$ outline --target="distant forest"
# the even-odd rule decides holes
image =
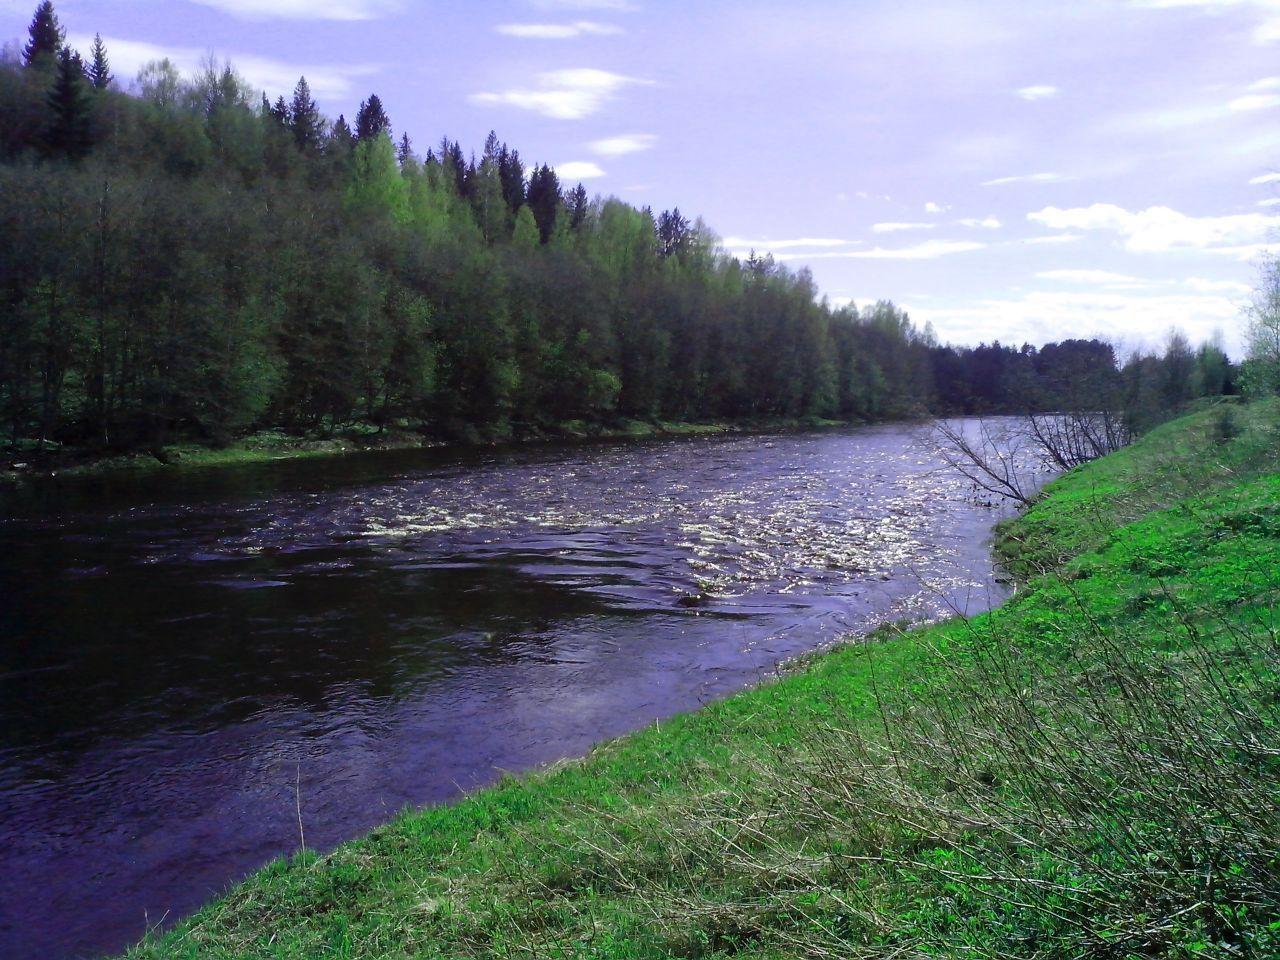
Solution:
[[[890,302],[834,307],[821,298],[808,271],[790,271],[767,256],[730,257],[711,232],[676,209],[658,213],[571,187],[491,134],[478,157],[448,138],[420,154],[407,133],[396,134],[378,96],[364,100],[354,121],[322,117],[303,78],[291,98],[269,102],[228,66],[211,62],[185,78],[167,60],[150,64],[130,83],[115,79],[102,41],[82,53],[69,49],[51,3],[36,10],[25,47],[10,49],[0,67],[0,419],[5,444],[40,440],[113,450],[150,449],[181,438],[219,445],[264,427],[321,436],[351,427],[412,429],[440,437],[519,437],[566,421],[839,419],[862,420],[1109,404],[1140,430],[1196,395],[1232,392],[1233,371],[1222,349],[1172,336],[1163,355],[1136,356],[1121,364],[1106,342],[1070,340],[1046,346],[944,347]]]

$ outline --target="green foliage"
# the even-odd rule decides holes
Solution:
[[[177,106],[182,86],[181,76],[176,66],[167,58],[156,61],[151,61],[140,70],[138,78],[142,98],[163,109],[169,109]]]
[[[540,240],[538,229],[531,210],[527,205],[522,205],[516,215],[512,239],[512,246],[519,250],[529,251],[536,247]]]
[[[565,187],[549,165],[531,165],[491,133],[478,160],[447,138],[419,160],[406,133],[397,152],[386,111],[376,94],[363,101],[354,127],[322,118],[304,78],[289,99],[260,100],[232,66],[210,58],[188,79],[165,59],[142,68],[136,98],[113,88],[104,44],[96,43],[90,73],[64,45],[52,5],[42,4],[32,22],[31,56],[49,70],[0,65],[0,288],[7,335],[0,344],[0,429],[10,445],[41,438],[73,448],[143,449],[175,440],[219,443],[266,426],[329,434],[357,423],[369,431],[399,420],[436,437],[537,434],[552,424],[581,420],[592,433],[625,421],[867,420],[941,413],[1017,412],[1103,402],[1121,406],[1141,430],[1160,422],[1185,395],[1234,390],[1233,373],[1220,351],[1179,349],[1128,364],[1122,378],[1110,347],[1092,340],[1016,349],[995,344],[965,350],[940,345],[892,303],[834,308],[820,300],[812,277],[755,255],[743,262],[722,250],[708,228],[675,209],[658,213]]]
[[[394,145],[386,134],[360,141],[355,148],[352,175],[347,197],[357,216],[374,217],[389,215],[399,223],[406,223],[410,217],[408,185],[401,174]]]

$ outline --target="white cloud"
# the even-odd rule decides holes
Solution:
[[[1024,239],[1017,242],[1021,243],[1037,245],[1054,245],[1072,243],[1077,242],[1083,239],[1083,235],[1066,233]]]
[[[1037,273],[1036,278],[1045,280],[1096,285],[1131,287],[1137,285],[1143,285],[1143,281],[1131,276],[1098,269],[1056,269]]]
[[[993,216],[988,216],[984,218],[965,218],[955,221],[961,225],[974,228],[989,229],[999,229],[1002,225],[1001,221]]]
[[[981,186],[996,186],[1017,183],[1045,183],[1069,181],[1076,178],[1052,172],[1041,172],[1031,174],[1001,177],[983,182]]]
[[[534,5],[542,9],[557,10],[608,10],[624,12],[636,10],[636,6],[628,0],[534,0]]]
[[[556,172],[561,181],[574,181],[600,178],[607,174],[594,162],[586,161],[572,161],[555,166]]]
[[[327,66],[296,64],[251,55],[233,54],[226,59],[252,85],[274,96],[292,92],[299,78],[305,75],[314,97],[321,99],[340,99],[351,95],[357,80],[377,73],[381,68],[375,65]],[[211,54],[207,49],[162,46],[143,42],[104,37],[113,70],[122,80],[131,79],[149,62],[167,58],[182,72],[189,75],[199,70]],[[94,37],[86,34],[70,34],[67,38],[69,45],[86,52],[93,45]]]
[[[1025,100],[1030,101],[1036,101],[1055,97],[1060,92],[1058,87],[1050,85],[1032,85],[1016,90],[1016,95]]]
[[[1245,6],[1258,2],[1265,3],[1267,0],[1132,0],[1133,6],[1162,9],[1187,8],[1201,8],[1215,10],[1230,7]]]
[[[1229,110],[1233,112],[1246,112],[1273,108],[1280,105],[1280,94],[1254,93],[1231,100],[1227,105]]]
[[[1258,201],[1257,205],[1263,207],[1269,207],[1280,206],[1280,198],[1271,198]]]
[[[496,32],[509,36],[527,39],[572,39],[589,35],[600,36],[620,34],[624,32],[619,26],[588,21],[577,21],[572,23],[552,24],[502,24],[494,28]]]
[[[538,87],[534,89],[513,89],[497,93],[478,93],[471,96],[472,101],[477,103],[507,105],[536,112],[551,118],[573,120],[582,119],[597,112],[623,88],[629,85],[652,83],[647,81],[597,69],[575,68],[541,73],[536,78]]]
[[[278,19],[356,21],[376,19],[403,9],[403,0],[191,0],[193,2],[218,9],[238,18],[255,20]]]
[[[1106,125],[1110,130],[1127,135],[1140,128],[1163,132],[1184,130],[1227,121],[1235,115],[1280,107],[1280,77],[1267,77],[1249,84],[1243,89],[1247,92],[1224,103],[1203,101],[1197,103],[1179,102],[1174,106],[1113,117]],[[1238,144],[1242,138],[1239,133],[1231,137],[1231,144]]]
[[[1219,103],[1181,104],[1174,107],[1123,115],[1114,118],[1107,124],[1108,128],[1123,134],[1130,134],[1136,129],[1164,132],[1183,130],[1221,121],[1230,116],[1230,111]]]
[[[931,201],[924,204],[924,209],[927,214],[940,214],[945,212],[950,209],[949,205],[945,206]]]
[[[588,144],[590,150],[600,156],[615,157],[651,149],[657,141],[657,136],[650,134],[627,134],[596,140]]]
[[[1252,288],[1247,284],[1238,281],[1224,280],[1215,280],[1196,277],[1192,277],[1183,281],[1184,285],[1193,290],[1203,293],[1230,293],[1238,295],[1244,295],[1252,292]]]
[[[888,233],[918,230],[930,230],[934,229],[936,225],[932,223],[910,222],[884,222],[874,224],[871,229],[876,233]]]
[[[1255,43],[1264,44],[1280,39],[1280,4],[1273,0],[1131,0],[1134,6],[1163,9],[1183,8],[1198,9],[1208,12],[1216,13],[1228,8],[1252,9],[1263,18],[1255,27],[1252,35]]]
[[[783,260],[847,259],[929,260],[945,256],[984,249],[987,245],[981,242],[969,241],[929,240],[912,247],[889,249],[878,247],[868,250],[857,250],[803,254],[788,254],[777,258]]]
[[[1261,185],[1276,182],[1280,182],[1280,173],[1272,173],[1253,177],[1248,181],[1249,185]]]
[[[1280,225],[1280,217],[1256,213],[1201,217],[1193,217],[1164,206],[1151,207],[1141,211],[1132,212],[1115,205],[1098,203],[1088,207],[1065,209],[1050,206],[1028,214],[1028,220],[1056,229],[1112,232],[1122,237],[1127,250],[1146,253],[1192,250],[1226,254],[1248,259],[1268,249],[1269,245],[1264,242],[1273,230]]]
[[[863,241],[831,238],[804,238],[777,240],[754,240],[737,237],[728,237],[721,242],[725,248],[748,250],[752,249],[765,250],[780,250],[811,247],[816,248],[827,248],[860,245]]]

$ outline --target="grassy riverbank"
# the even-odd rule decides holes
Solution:
[[[1001,548],[1027,581],[1015,599],[991,614],[854,644],[813,658],[777,681],[599,747],[589,758],[502,783],[451,806],[411,813],[334,853],[273,864],[174,930],[137,948],[132,957],[1019,957],[1263,957],[1280,953],[1280,778],[1280,639],[1280,406],[1213,409],[1161,427],[1135,446],[1055,481],[1034,508],[1001,529]]]
[[[301,437],[277,431],[258,432],[221,448],[189,443],[167,445],[157,452],[140,452],[122,455],[101,455],[88,450],[45,448],[32,442],[27,450],[12,450],[0,457],[0,483],[14,483],[52,477],[76,477],[155,474],[173,470],[235,466],[274,461],[357,454],[362,452],[456,446],[460,447],[543,442],[581,442],[687,436],[700,436],[740,432],[780,432],[852,425],[844,422],[810,418],[806,419],[720,422],[694,422],[622,420],[609,423],[570,421],[520,434],[467,432],[452,440],[443,440],[406,430],[354,430],[327,438]]]

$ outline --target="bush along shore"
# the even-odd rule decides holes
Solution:
[[[1280,706],[1276,695],[1280,649],[1280,404],[1209,409],[1158,428],[1135,445],[1058,478],[1021,517],[1002,525],[997,545],[1020,582],[1016,598],[985,616],[877,635],[810,658],[775,681],[598,747],[589,757],[497,784],[454,805],[413,812],[328,854],[305,853],[265,868],[195,916],[135,947],[130,958],[347,957],[1273,957],[1280,953]]]

